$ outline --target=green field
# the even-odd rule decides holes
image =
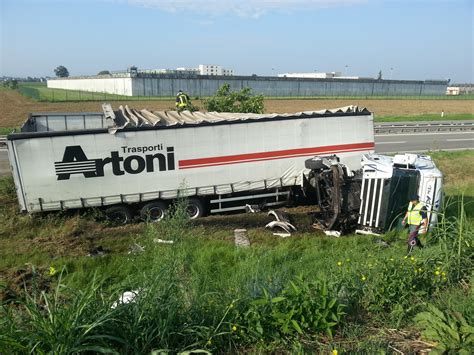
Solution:
[[[20,93],[27,97],[37,101],[48,102],[67,102],[90,101],[108,101],[125,100],[129,101],[136,100],[140,101],[145,100],[169,100],[174,98],[168,97],[146,96],[141,97],[139,96],[129,96],[112,94],[97,92],[93,92],[47,88],[45,84],[39,83],[40,84],[22,83],[19,87]]]
[[[0,271],[2,278],[0,326],[0,353],[25,353],[34,346],[37,353],[116,351],[120,353],[176,352],[196,349],[224,353],[329,353],[333,352],[393,353],[395,349],[408,353],[437,347],[454,353],[472,350],[473,333],[474,310],[472,282],[474,227],[474,152],[441,153],[432,154],[446,177],[446,207],[439,228],[423,240],[427,247],[406,258],[406,231],[393,231],[382,237],[390,246],[384,247],[376,237],[364,236],[327,237],[313,230],[307,208],[288,208],[300,232],[283,240],[263,228],[268,219],[265,214],[212,216],[191,223],[183,217],[183,208],[179,206],[163,224],[136,223],[128,226],[114,227],[100,221],[94,211],[83,213],[53,213],[31,217],[19,214],[12,179],[0,179]],[[247,228],[251,244],[250,248],[238,248],[233,245],[234,228]],[[136,303],[110,308],[122,291],[138,290]],[[86,256],[99,247],[106,251],[106,256]],[[154,243],[155,238],[173,240],[174,244]],[[138,245],[144,248],[144,252],[128,253]]]

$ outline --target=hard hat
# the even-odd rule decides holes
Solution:
[[[419,196],[416,194],[414,194],[410,196],[410,201],[417,201],[419,200]]]

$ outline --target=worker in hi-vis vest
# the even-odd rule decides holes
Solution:
[[[404,226],[407,222],[409,227],[408,249],[408,253],[410,253],[416,245],[417,246],[423,249],[423,245],[418,237],[418,234],[422,234],[427,232],[428,228],[427,210],[425,204],[419,201],[419,197],[420,196],[416,195],[411,196],[407,211],[403,219],[402,223]]]
[[[180,89],[176,97],[176,107],[179,112],[183,111],[187,109],[189,105],[189,96],[181,90]]]

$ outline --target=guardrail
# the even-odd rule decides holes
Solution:
[[[423,132],[439,132],[462,131],[474,131],[474,121],[442,121],[438,122],[400,122],[396,123],[392,122],[380,123],[374,124],[374,132],[381,134],[404,134]]]

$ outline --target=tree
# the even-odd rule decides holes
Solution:
[[[61,65],[54,69],[54,71],[57,77],[69,77],[69,73],[66,67],[65,67]]]
[[[110,71],[106,70],[104,70],[100,71],[97,75],[109,75],[111,74]]]
[[[10,89],[15,90],[18,88],[18,81],[15,79],[7,79],[3,84],[3,86]]]
[[[226,83],[218,90],[214,96],[204,101],[204,106],[207,111],[224,112],[256,113],[263,113],[264,109],[264,99],[263,95],[252,95],[250,88],[244,88],[239,92],[230,92],[230,85]]]

